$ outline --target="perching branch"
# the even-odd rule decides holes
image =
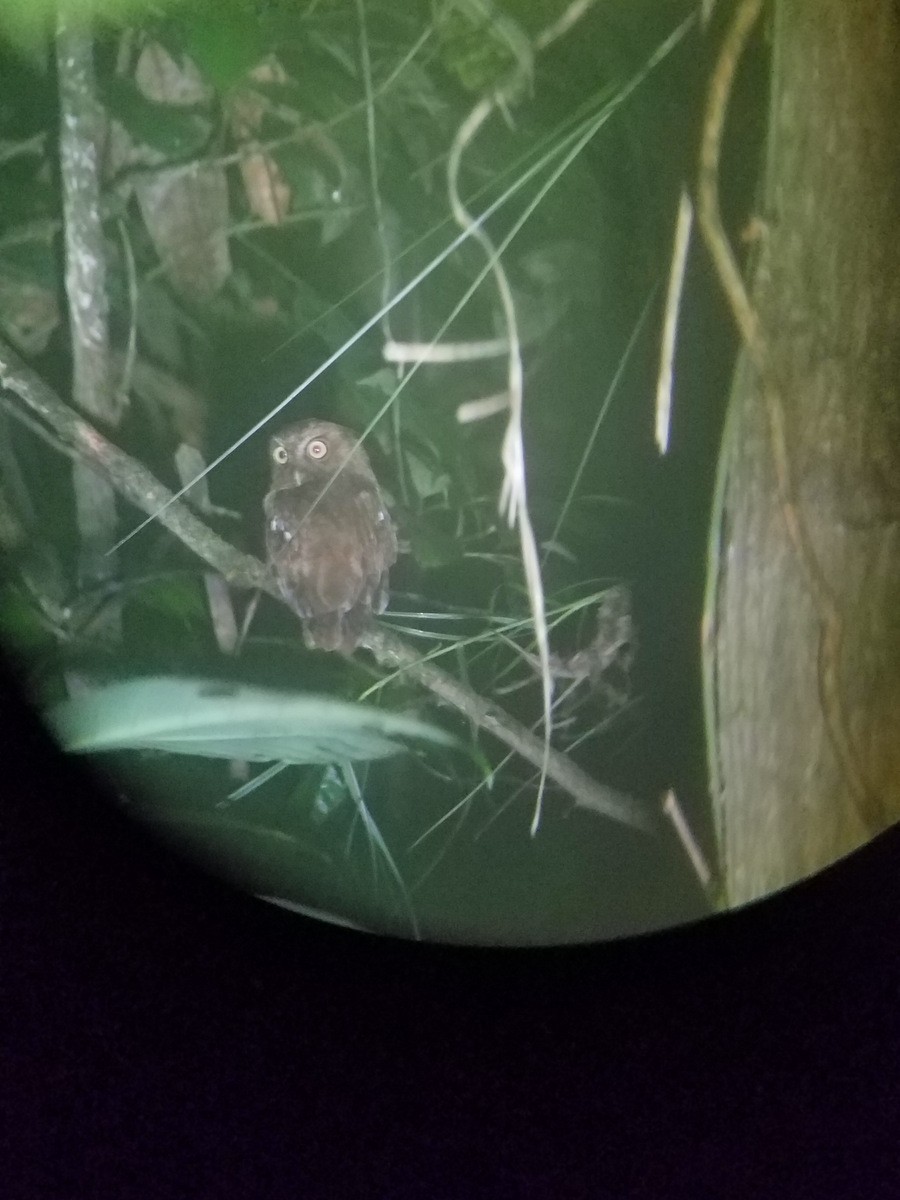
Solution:
[[[504,743],[539,770],[546,768],[546,776],[570,795],[577,805],[649,833],[655,823],[634,799],[595,781],[567,756],[551,747],[546,760],[544,738],[538,738],[497,704],[486,699],[433,664],[396,634],[382,625],[373,623],[372,627],[363,633],[359,643],[370,651],[381,665],[399,669]]]
[[[138,462],[120,449],[70,407],[4,343],[0,340],[0,386],[18,397],[32,413],[48,426],[61,444],[72,456],[90,465],[107,479],[114,489],[143,512],[154,513],[171,499],[172,493]],[[234,586],[256,588],[278,594],[264,567],[257,559],[237,551],[205,525],[186,505],[176,502],[168,505],[157,519],[176,537],[217,570]],[[18,412],[10,406],[8,410],[14,417]]]
[[[259,589],[281,601],[280,592],[265,566],[254,557],[240,552],[208,528],[184,503],[170,502],[172,493],[138,462],[126,454],[69,407],[7,345],[0,340],[0,386],[20,399],[28,411],[49,427],[62,447],[103,475],[120,494],[147,514],[159,513],[158,520],[184,544],[218,572],[233,586]],[[373,625],[360,642],[382,664],[397,668],[495,737],[538,768],[545,764],[545,744],[498,705],[487,700],[422,657],[397,634],[381,625]],[[548,776],[579,806],[648,833],[658,828],[658,820],[635,799],[596,782],[565,755],[552,748],[546,761]],[[11,414],[26,417],[23,409],[10,407]]]

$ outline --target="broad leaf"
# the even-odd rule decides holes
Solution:
[[[398,753],[420,741],[446,746],[456,745],[455,740],[439,728],[387,711],[312,694],[281,692],[237,684],[169,677],[152,677],[116,683],[69,699],[48,713],[51,726],[66,750],[81,752],[137,749],[263,762],[324,763],[378,759]]]

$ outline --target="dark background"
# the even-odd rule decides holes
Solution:
[[[3,1173],[11,1196],[471,1196],[552,1197],[892,1196],[898,1189],[897,1100],[900,897],[897,829],[808,883],[746,910],[674,932],[591,948],[550,951],[456,951],[352,934],[267,907],[185,867],[107,804],[72,760],[63,760],[7,686],[4,692],[4,796],[0,867],[2,905]]]

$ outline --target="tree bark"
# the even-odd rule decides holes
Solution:
[[[900,6],[893,0],[777,0],[773,12],[773,61],[769,142],[765,169],[762,244],[751,293],[784,411],[787,447],[797,508],[840,617],[842,636],[837,672],[840,718],[875,804],[859,805],[824,718],[821,614],[788,532],[778,491],[761,378],[745,351],[737,367],[720,467],[719,523],[713,530],[706,648],[711,772],[720,860],[727,903],[743,903],[806,876],[849,852],[900,815],[900,137]]]
[[[61,19],[57,31],[56,44],[60,102],[60,171],[63,195],[66,268],[65,275],[73,358],[72,392],[76,405],[92,418],[114,427],[119,416],[110,376],[106,257],[100,201],[100,148],[102,113],[96,94],[92,34],[86,29]],[[79,538],[78,584],[86,588],[107,583],[115,576],[115,561],[108,553],[115,542],[117,523],[115,494],[109,482],[80,460],[73,466],[73,486]],[[117,641],[120,634],[120,615],[116,607],[108,604],[96,634]]]

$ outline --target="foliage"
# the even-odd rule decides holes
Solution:
[[[88,23],[97,19],[120,23],[136,19],[167,6],[172,6],[182,0],[130,0],[2,0],[0,7],[0,31],[27,49],[33,48],[59,15],[71,21]]]
[[[632,640],[603,624],[610,579],[634,572],[627,532],[640,481],[625,464],[647,405],[614,403],[609,433],[605,421],[614,378],[642,398],[654,345],[637,324],[655,290],[671,195],[664,177],[649,189],[640,174],[648,156],[628,131],[644,93],[665,92],[679,43],[651,70],[647,64],[690,5],[632,19],[624,38],[594,10],[547,55],[536,52],[536,35],[564,14],[563,0],[520,4],[467,0],[395,4],[332,0],[294,5],[237,3],[152,9],[142,22],[109,0],[118,28],[97,27],[96,66],[104,113],[104,192],[114,363],[132,397],[115,438],[170,485],[181,483],[174,453],[186,445],[209,461],[234,447],[209,479],[212,500],[241,516],[209,515],[225,537],[258,550],[266,431],[240,442],[301,379],[315,377],[280,419],[319,414],[363,430],[376,471],[390,494],[407,553],[395,572],[389,620],[443,665],[532,725],[540,713],[540,688],[517,539],[498,517],[503,419],[459,423],[458,408],[505,391],[503,355],[447,364],[385,363],[386,344],[487,342],[505,336],[502,312],[480,248],[462,239],[449,211],[447,153],[475,101],[516,79],[501,108],[464,150],[460,180],[463,200],[500,246],[530,210],[501,257],[517,310],[526,368],[526,439],[531,513],[538,532],[557,687],[555,744],[575,755],[603,745],[607,725],[632,707]],[[424,702],[401,675],[372,677],[365,665],[325,664],[299,646],[293,621],[267,599],[252,613],[234,596],[233,626],[249,625],[227,648],[199,576],[170,536],[150,528],[122,547],[117,587],[98,595],[72,581],[69,609],[124,603],[123,662],[151,659],[156,674],[228,674],[242,703],[253,697],[253,726],[282,720],[257,688],[291,690],[281,715],[301,717],[316,737],[270,747],[272,758],[308,763],[331,761],[336,726],[323,726],[326,715],[345,714],[342,758],[371,759],[393,751],[407,726],[390,712]],[[59,306],[59,198],[53,169],[55,99],[49,79],[19,63],[34,85],[32,112],[16,111],[0,129],[0,195],[28,194],[28,205],[0,207],[0,325],[58,379],[68,346]],[[497,770],[492,778],[443,757],[384,762],[368,771],[364,793],[403,845],[447,836],[436,856],[454,852],[449,811],[471,794],[484,804],[489,782],[497,825],[511,796],[534,796],[534,782],[485,745]],[[163,696],[140,680],[70,703],[67,719],[92,711],[96,724],[84,744],[175,746],[170,734],[123,731],[125,687],[142,720],[201,711],[222,755],[250,761],[266,757],[231,721],[236,714],[215,698]],[[30,499],[43,534],[68,568],[71,492],[53,451],[16,428],[13,449],[26,477],[48,480]],[[351,784],[316,772],[306,799],[326,805],[329,786],[358,815]],[[61,638],[60,657],[83,653],[91,638],[86,621]],[[339,705],[365,695],[383,702],[373,725]],[[481,747],[481,737],[459,722],[458,735]],[[217,817],[193,813],[207,832]],[[28,625],[20,600],[15,623]],[[407,293],[379,317],[382,304]]]
[[[310,693],[290,694],[218,682],[175,678],[148,678],[107,685],[70,698],[47,715],[51,725],[65,749],[82,752],[136,749],[252,761],[307,764],[374,760],[398,753],[416,739],[446,746],[454,744],[441,730],[401,715],[361,705],[354,705]]]

